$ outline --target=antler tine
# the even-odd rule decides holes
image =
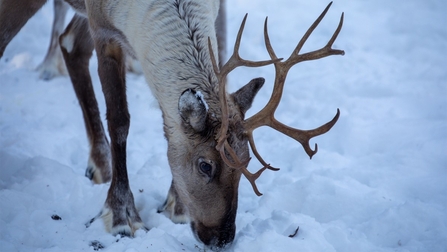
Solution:
[[[264,39],[266,48],[269,54],[272,59],[277,59],[277,57],[274,51],[272,46],[271,45],[268,33],[267,22],[268,24],[268,17],[266,17],[264,24]]]
[[[344,12],[342,12],[340,19],[339,24],[336,30],[326,46],[327,47],[332,47],[332,46],[339,34],[343,25],[344,16]],[[344,55],[344,51],[343,50],[339,50],[341,55]]]
[[[309,28],[299,42],[289,58],[283,62],[274,62],[276,72],[275,77],[275,81],[273,91],[269,101],[263,109],[251,117],[244,121],[245,134],[247,135],[252,151],[259,161],[264,166],[261,170],[272,167],[264,161],[257,151],[255,143],[253,139],[253,131],[262,126],[268,126],[294,139],[300,143],[310,158],[318,151],[318,146],[316,143],[313,151],[309,144],[310,139],[316,136],[326,133],[334,126],[338,119],[340,114],[339,108],[333,119],[327,123],[321,126],[311,130],[302,130],[293,128],[283,124],[275,119],[274,114],[278,106],[281,99],[286,78],[291,67],[300,62],[310,60],[314,60],[333,55],[344,55],[344,51],[332,49],[333,44],[338,35],[341,30],[343,23],[344,14],[341,15],[340,21],[336,30],[326,45],[321,49],[302,54],[298,54],[308,38],[324,17],[332,4],[331,2]],[[272,60],[276,59],[277,57],[270,42],[267,26],[267,17],[264,26],[264,37],[267,50]]]
[[[300,55],[299,53],[304,45],[308,38],[319,24],[324,17],[331,6],[332,2],[331,1],[325,9],[309,28],[304,35],[289,58],[286,62],[290,62],[288,67],[291,67],[297,63],[304,61],[314,60],[318,59],[332,55],[343,55],[346,53],[342,50],[332,49],[332,46],[341,30],[343,24],[344,14],[342,12],[338,26],[331,38],[325,46],[321,49],[306,53]]]
[[[223,148],[227,137],[227,133],[229,124],[228,117],[229,117],[228,108],[225,91],[225,82],[221,77],[218,69],[217,62],[214,55],[211,42],[211,40],[208,36],[208,45],[210,56],[215,74],[218,78],[219,84],[219,94],[218,92],[220,103],[221,101],[221,109],[222,117],[221,128],[219,132],[217,134],[217,142],[216,149],[222,153],[223,152],[224,152]],[[223,159],[225,157],[226,159],[226,155],[223,155]]]
[[[250,173],[245,167],[242,169],[241,170],[242,172],[247,179],[250,183],[251,184],[254,191],[257,196],[261,196],[263,195],[258,189],[255,182],[257,178],[259,178],[263,171],[267,169],[267,167],[262,168],[257,172],[253,174],[254,173]]]
[[[246,135],[248,139],[251,149],[253,153],[261,164],[266,168],[271,170],[276,171],[281,170],[278,168],[272,167],[272,166],[264,161],[257,150],[256,146],[254,142],[253,133],[251,130],[250,132],[246,132]]]
[[[331,6],[333,2],[330,2],[328,5],[320,15],[309,28],[299,42],[292,55],[298,55],[300,51],[309,37],[315,29],[319,24],[324,17]]]
[[[338,119],[340,115],[339,109],[337,109],[337,113],[332,120],[321,126],[311,130],[303,130],[292,128],[288,126],[283,124],[275,119],[274,118],[270,126],[276,130],[279,131],[301,143],[301,144],[310,158],[317,153],[319,145],[315,144],[315,150],[311,150],[309,142],[311,138],[321,135],[327,132],[334,126]]]
[[[210,55],[211,62],[212,62],[213,70],[215,73],[217,77],[219,74],[219,68],[217,64],[217,62],[215,58],[212,46],[211,39],[212,38],[208,37],[208,47]]]
[[[239,52],[240,44],[247,17],[248,17],[248,12],[244,17],[238,32],[235,43],[233,53],[229,60],[223,66],[218,75],[220,79],[224,79],[228,73],[229,73],[236,68],[240,66],[253,67],[259,67],[268,65],[279,61],[283,59],[276,59],[260,61],[254,61],[246,60],[240,57]]]

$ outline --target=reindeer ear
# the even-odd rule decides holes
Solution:
[[[178,107],[180,115],[185,123],[193,128],[195,131],[200,132],[204,130],[206,121],[207,113],[207,109],[206,104],[201,95],[192,89],[188,89],[183,92],[179,99]]]
[[[238,104],[242,113],[245,115],[246,111],[250,108],[255,97],[257,93],[263,85],[266,79],[262,78],[256,78],[252,80],[247,84],[234,93],[233,92],[232,96],[236,104]]]

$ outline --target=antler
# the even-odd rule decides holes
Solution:
[[[282,97],[283,89],[287,74],[291,67],[300,62],[318,59],[332,55],[344,55],[344,51],[340,50],[336,50],[331,48],[342,27],[344,14],[342,13],[339,24],[331,39],[323,48],[311,52],[300,54],[299,53],[308,38],[326,14],[332,3],[332,1],[311,26],[299,42],[292,54],[285,62],[274,62],[276,73],[274,87],[270,100],[264,108],[256,114],[244,121],[244,127],[249,140],[250,145],[254,154],[264,167],[259,171],[263,171],[267,168],[273,168],[263,160],[256,148],[253,138],[253,131],[257,128],[263,126],[268,126],[300,142],[306,152],[310,158],[318,151],[318,147],[315,143],[315,150],[310,149],[309,140],[314,137],[328,132],[338,120],[340,113],[338,108],[334,118],[327,123],[317,128],[310,130],[303,130],[292,128],[283,124],[275,119],[274,114]],[[270,43],[267,28],[267,19],[266,17],[264,28],[264,36],[267,49],[272,60],[278,59]]]
[[[244,175],[250,182],[256,194],[260,195],[255,183],[255,180],[259,177],[262,172],[258,172],[254,174],[250,173],[246,168],[250,160],[241,161],[234,150],[227,141],[227,134],[229,123],[229,115],[226,95],[225,78],[231,71],[240,66],[253,67],[258,67],[268,65],[283,60],[276,58],[271,60],[259,61],[251,61],[240,58],[239,51],[240,43],[243,31],[248,14],[246,14],[239,29],[234,47],[233,53],[229,60],[223,66],[219,71],[215,57],[213,52],[210,38],[208,38],[208,43],[210,55],[214,70],[219,82],[219,99],[221,103],[222,122],[220,130],[217,132],[216,137],[217,143],[216,148],[219,152],[224,162],[229,166],[233,168],[240,169]],[[228,160],[226,153],[230,155],[232,161]]]

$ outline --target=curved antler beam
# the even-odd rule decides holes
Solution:
[[[311,130],[303,130],[290,127],[278,121],[274,116],[276,110],[279,105],[283,92],[285,81],[288,73],[291,68],[298,63],[305,61],[320,59],[332,55],[345,55],[343,50],[332,49],[333,44],[341,30],[343,24],[344,14],[342,13],[338,26],[334,33],[328,42],[323,48],[310,52],[299,54],[302,48],[309,37],[324,17],[332,4],[331,2],[309,28],[300,40],[288,59],[284,61],[277,61],[274,63],[275,69],[275,80],[272,94],[266,106],[259,112],[244,121],[245,132],[252,150],[255,156],[264,167],[258,172],[261,172],[268,168],[275,169],[263,160],[256,147],[253,137],[253,131],[262,126],[268,126],[294,139],[300,143],[310,158],[318,152],[318,146],[316,143],[314,149],[311,148],[309,143],[310,139],[316,136],[321,135],[329,131],[336,123],[340,115],[339,108],[333,119],[327,123],[321,126]],[[264,37],[267,50],[272,60],[278,60],[270,41],[268,33],[267,24],[268,19],[266,18],[264,26]]]

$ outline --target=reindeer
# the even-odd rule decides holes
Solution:
[[[317,144],[313,150],[309,143],[311,138],[328,132],[338,120],[340,113],[338,109],[333,119],[321,126],[311,130],[302,130],[289,127],[276,120],[274,115],[281,98],[288,71],[297,63],[318,59],[332,55],[344,55],[344,51],[331,48],[342,27],[343,13],[332,37],[323,48],[308,53],[300,53],[305,42],[326,14],[332,3],[329,4],[304,35],[288,59],[278,58],[270,42],[267,29],[267,18],[264,24],[264,40],[270,59],[258,62],[242,59],[238,53],[247,15],[243,19],[230,59],[219,68],[215,22],[218,13],[219,1],[203,0],[151,0],[145,1],[89,0],[66,0],[77,12],[60,39],[61,48],[71,80],[82,109],[91,149],[87,173],[95,182],[111,181],[106,201],[98,217],[102,218],[108,232],[132,236],[137,229],[147,229],[139,216],[129,184],[126,165],[126,151],[127,137],[130,121],[126,98],[125,55],[136,57],[142,64],[145,77],[153,94],[157,99],[163,116],[165,136],[168,142],[168,159],[173,178],[166,201],[161,208],[174,222],[189,222],[196,239],[213,248],[221,248],[231,243],[235,236],[235,219],[237,210],[239,181],[242,174],[248,179],[257,195],[261,195],[254,181],[267,169],[278,170],[262,159],[256,148],[252,132],[260,126],[268,126],[298,141],[310,158],[318,151]],[[272,95],[266,106],[250,118],[245,118],[245,114],[250,107],[256,94],[264,84],[264,78],[256,78],[232,94],[226,92],[226,76],[238,66],[258,67],[274,63],[276,73]],[[98,70],[107,108],[107,120],[110,139],[110,145],[101,122],[97,104],[93,91],[88,66],[94,48],[98,58]],[[250,160],[249,146],[263,167],[254,174],[246,169]]]

